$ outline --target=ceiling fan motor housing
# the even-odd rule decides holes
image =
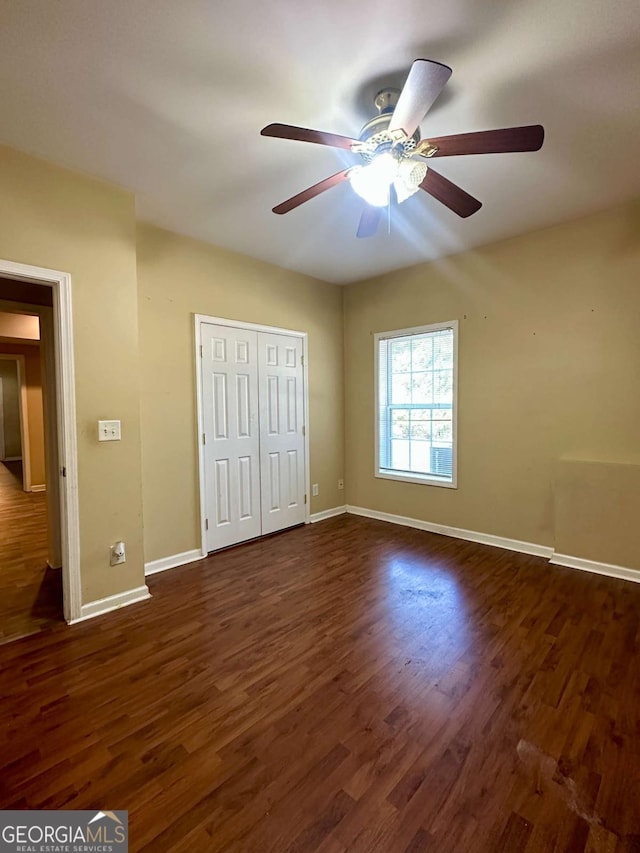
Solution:
[[[402,134],[388,132],[388,128],[400,95],[400,89],[388,88],[379,91],[373,100],[379,114],[369,120],[362,128],[358,138],[363,145],[352,149],[357,153],[368,163],[376,156],[384,152],[391,152],[397,159],[410,155],[420,141],[420,130],[418,126],[412,137],[408,138]]]

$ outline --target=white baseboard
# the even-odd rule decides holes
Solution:
[[[81,616],[77,619],[71,620],[69,624],[75,624],[82,621],[99,616],[131,604],[137,603],[151,597],[148,587],[144,585],[139,587],[98,600],[85,604],[81,606]]]
[[[549,546],[544,546],[533,543],[501,537],[494,535],[439,524],[354,506],[347,506],[348,513],[397,524],[451,537],[537,556],[548,558],[553,554],[553,548]]]
[[[309,522],[314,523],[340,515],[347,513],[347,506],[343,505],[319,512],[311,514],[309,517]]]
[[[45,492],[46,490],[46,484],[38,484],[36,485],[32,485],[31,488],[31,492]]]
[[[619,579],[640,583],[640,571],[625,567],[593,561],[583,558],[556,553],[554,553],[550,560],[551,564],[562,566],[607,576]]]
[[[203,555],[199,549],[192,550],[145,563],[145,576],[151,575],[160,572],[190,563],[204,559]]]
[[[348,513],[410,527],[452,537],[545,558],[553,564],[624,580],[640,583],[640,570],[592,561],[587,559],[556,553],[552,547],[492,535],[433,523],[359,507],[347,506]]]
[[[13,456],[11,457],[6,457],[1,460],[3,462],[13,462],[22,461],[22,456]]]

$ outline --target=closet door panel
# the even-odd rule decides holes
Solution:
[[[259,536],[262,531],[261,518],[259,453],[260,449],[258,388],[257,332],[201,323],[202,359],[202,401],[204,418],[205,496],[208,525],[207,549],[211,551]]]
[[[304,445],[303,426],[304,400],[302,353],[302,340],[296,337],[278,334],[258,333],[258,351],[260,402],[260,461],[262,492],[262,533],[270,533],[302,523],[305,519]]]

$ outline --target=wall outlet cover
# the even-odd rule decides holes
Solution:
[[[126,553],[125,542],[119,541],[110,547],[110,565],[113,566],[126,562]]]

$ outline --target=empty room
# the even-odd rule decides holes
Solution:
[[[393,7],[335,3],[83,0],[5,0],[0,11],[0,760],[0,849],[10,851],[181,851],[247,853],[625,853],[640,850],[640,333],[639,6],[630,2],[411,2]]]

